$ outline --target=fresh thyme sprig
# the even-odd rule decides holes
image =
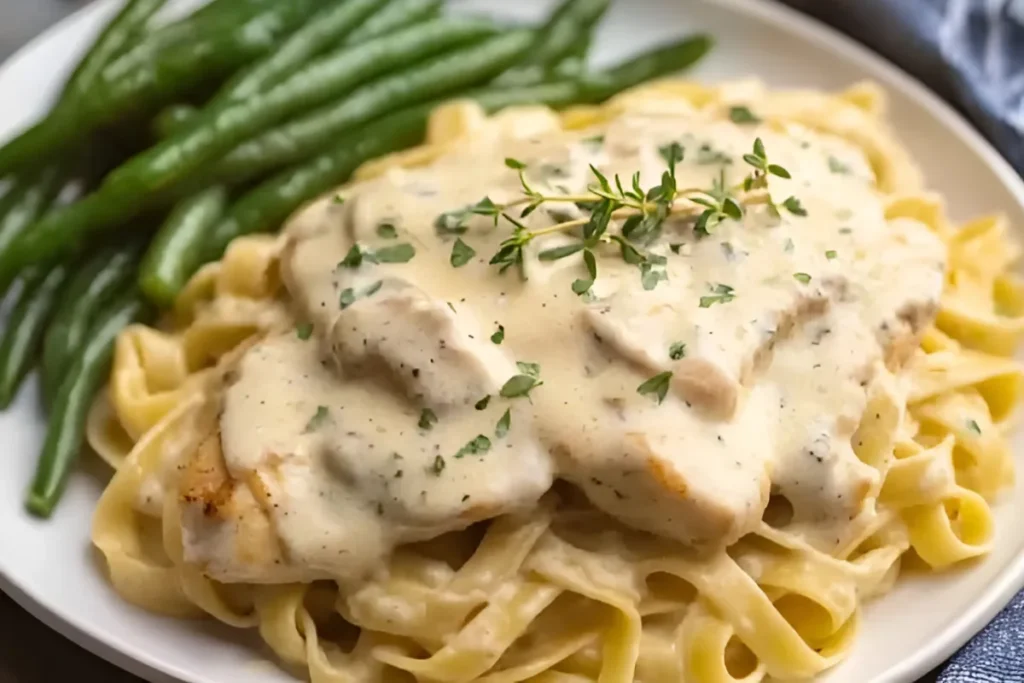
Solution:
[[[539,252],[538,258],[543,261],[555,261],[581,252],[588,277],[575,279],[571,288],[579,295],[588,295],[597,275],[596,248],[601,244],[617,243],[623,261],[638,267],[644,288],[649,290],[668,278],[665,257],[651,252],[647,249],[661,234],[665,221],[671,216],[696,214],[694,230],[698,238],[709,236],[724,219],[742,220],[745,212],[744,201],[766,203],[777,216],[780,206],[797,216],[805,216],[807,212],[796,197],[790,197],[777,206],[767,192],[769,176],[791,179],[788,169],[769,161],[762,139],[756,137],[750,153],[742,157],[753,170],[737,186],[726,186],[724,168],[710,188],[678,188],[675,167],[685,159],[685,149],[676,141],[660,147],[657,152],[667,162],[659,184],[644,191],[639,172],[635,172],[627,185],[617,173],[611,180],[592,164],[590,169],[594,179],[584,194],[546,194],[534,188],[527,177],[528,165],[518,159],[506,158],[505,165],[518,173],[523,196],[506,203],[497,203],[487,196],[474,204],[441,214],[434,222],[439,235],[459,236],[466,232],[469,218],[475,215],[490,216],[496,227],[502,217],[513,226],[512,234],[502,242],[488,262],[502,273],[515,265],[522,278],[526,276],[523,257],[524,248],[541,235],[579,230],[580,240]],[[545,228],[532,230],[520,221],[541,206],[554,203],[573,204],[590,215],[583,218],[567,218]],[[451,264],[457,268],[465,262],[455,254],[462,248],[457,239]],[[613,219],[623,220],[619,231],[608,231]],[[512,209],[519,209],[518,218],[511,214]]]

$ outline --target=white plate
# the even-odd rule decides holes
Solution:
[[[12,410],[0,415],[0,438],[5,443],[0,493],[0,587],[40,619],[78,643],[129,670],[152,681],[183,680],[192,683],[279,683],[295,680],[274,666],[256,639],[210,622],[177,621],[148,615],[122,602],[107,585],[99,562],[88,541],[91,514],[107,475],[97,463],[86,463],[74,478],[58,511],[48,523],[24,514],[21,502],[42,440],[43,424],[34,384]],[[789,10],[764,1],[733,0],[711,4],[666,0],[618,0],[600,30],[595,57],[602,63],[618,60],[651,44],[697,30],[710,31],[719,44],[695,75],[712,80],[758,75],[772,85],[839,89],[859,79],[873,78],[889,90],[892,117],[903,138],[926,171],[931,186],[943,193],[957,219],[995,210],[1006,212],[1015,226],[1024,226],[1024,185],[1008,165],[955,112],[901,72],[841,36]],[[946,658],[995,615],[1024,584],[1024,476],[996,508],[997,538],[994,552],[982,562],[943,574],[905,580],[890,594],[868,606],[856,645],[849,659],[824,678],[831,683],[850,683],[912,681]],[[0,68],[0,140],[38,116],[89,39],[115,7],[110,1],[96,3],[40,37]],[[542,16],[553,0],[456,0],[460,8],[492,10],[530,20]],[[1024,453],[1019,436],[1014,443]]]

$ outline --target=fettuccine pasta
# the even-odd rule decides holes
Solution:
[[[321,334],[320,318],[295,314],[293,283],[303,278],[294,235],[312,235],[337,206],[330,197],[308,211],[292,235],[243,237],[195,276],[159,328],[134,326],[121,333],[109,384],[89,417],[89,444],[115,471],[95,514],[92,540],[106,559],[110,580],[125,600],[165,615],[213,618],[234,627],[256,629],[280,660],[315,683],[398,681],[582,683],[727,683],[810,678],[841,661],[856,637],[862,604],[891,589],[909,555],[937,571],[987,554],[994,536],[991,504],[1014,479],[1013,459],[1007,440],[1022,387],[1020,366],[1011,358],[1024,331],[1024,285],[1010,270],[1020,253],[1002,216],[981,217],[957,228],[948,221],[941,198],[925,191],[919,171],[884,123],[884,102],[877,87],[863,83],[837,95],[810,91],[770,92],[752,81],[715,86],[668,80],[624,93],[605,104],[560,112],[524,107],[488,117],[472,103],[453,102],[434,112],[426,145],[364,164],[346,198],[383,179],[412,183],[459,150],[563,134],[613,146],[617,120],[641,121],[643,127],[685,116],[742,134],[746,149],[757,127],[771,160],[784,146],[770,135],[825,142],[836,184],[864,177],[866,196],[878,197],[880,225],[907,226],[909,250],[921,225],[944,253],[940,302],[932,313],[901,313],[912,347],[893,342],[863,385],[862,408],[848,427],[849,463],[841,475],[835,442],[821,486],[834,494],[827,506],[800,479],[814,470],[815,451],[796,469],[778,465],[734,490],[751,505],[734,510],[714,498],[725,484],[711,480],[709,503],[700,502],[703,461],[737,458],[736,468],[749,466],[725,430],[720,454],[700,451],[694,471],[685,471],[686,505],[654,487],[673,475],[662,473],[632,495],[627,476],[608,494],[616,464],[587,471],[589,453],[558,456],[555,487],[535,466],[513,463],[498,474],[516,501],[489,500],[451,520],[406,521],[377,549],[377,532],[300,551],[287,523],[272,512],[286,487],[257,466],[243,479],[231,457],[231,429],[249,430],[236,443],[259,440],[264,421],[231,428],[232,411],[249,399],[229,393],[251,388],[252,364],[273,335]],[[465,452],[427,457],[426,483],[456,472],[469,460],[511,458],[497,445],[529,420],[530,400],[547,412],[546,397],[568,382],[545,356],[529,400],[490,393],[465,420],[505,414],[511,422]],[[760,356],[737,371],[739,395],[709,389],[707,422],[740,420],[758,405],[753,377],[771,376]],[[743,195],[747,215],[769,204],[782,222],[824,220],[813,201],[783,204],[755,188]],[[653,417],[700,401],[690,383],[632,398]],[[607,344],[639,349],[628,333],[655,334],[631,317],[618,329],[614,303],[592,332]],[[695,310],[725,316],[751,300],[751,286],[708,290]],[[684,360],[704,359],[705,342],[695,337],[672,347],[671,381],[680,380]],[[701,153],[730,172],[740,166],[683,140],[684,165]],[[488,310],[482,341],[500,352],[514,342],[491,342],[503,314]],[[682,287],[671,263],[679,245],[660,285],[654,260],[652,296]],[[812,348],[793,354],[780,342],[773,367],[811,357]],[[786,277],[786,288],[826,281],[810,269]],[[822,272],[846,256],[841,226],[834,252],[821,256]],[[904,261],[893,255],[884,266],[898,290]],[[387,476],[400,483],[421,475],[397,449],[407,466]],[[606,268],[603,255],[591,295],[601,301]],[[455,222],[446,250],[457,233],[470,246],[476,233]],[[795,199],[801,197],[798,168],[787,162]],[[326,551],[352,554],[352,564],[333,564]],[[383,526],[399,513],[377,502],[379,517]],[[356,525],[364,518],[346,514],[323,522]],[[357,311],[363,281],[353,281],[351,311]],[[706,241],[730,232],[728,215]],[[405,268],[429,258],[414,235],[417,255]],[[546,442],[528,463],[547,463]],[[376,486],[354,469],[360,491]],[[550,345],[573,347],[569,331]],[[832,400],[824,396],[815,409],[825,415]],[[729,268],[756,269],[751,257]],[[448,294],[453,312],[469,306]],[[379,448],[393,448],[382,427]],[[638,350],[631,362],[647,368]]]

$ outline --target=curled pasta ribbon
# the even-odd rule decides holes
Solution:
[[[910,194],[898,194],[890,196],[886,201],[885,216],[889,221],[902,218],[914,220],[928,227],[948,243],[958,231],[947,220],[944,200],[938,194],[917,192]]]
[[[600,557],[571,545],[548,533],[530,562],[530,568],[557,586],[608,606],[611,610],[611,623],[603,635],[599,681],[603,683],[625,683],[633,680],[639,654],[642,625],[637,605],[640,596],[635,575],[624,561],[615,562],[610,556]]]
[[[489,599],[487,606],[440,649],[427,659],[419,659],[398,654],[391,650],[383,648],[373,653],[380,661],[425,679],[458,683],[465,683],[476,680],[495,664],[516,639],[526,631],[532,621],[557,598],[561,589],[548,583],[516,577],[506,583]]]
[[[123,463],[134,446],[135,442],[124,429],[109,399],[108,389],[104,388],[93,402],[87,418],[86,429],[86,439],[92,450],[114,470],[118,469]]]
[[[204,613],[182,590],[178,568],[167,558],[153,557],[135,508],[144,481],[158,472],[164,458],[175,459],[163,451],[184,433],[196,428],[196,418],[203,401],[196,396],[181,403],[141,438],[104,491],[94,514],[92,529],[92,542],[104,555],[112,584],[119,594],[128,601],[151,611],[172,616],[195,617]]]
[[[351,622],[364,628],[390,632],[415,638],[422,643],[436,641],[439,633],[452,633],[460,627],[472,610],[483,604],[502,586],[517,575],[524,561],[550,522],[549,515],[542,513],[527,517],[511,516],[500,518],[490,525],[483,539],[470,559],[446,581],[438,582],[437,577],[444,574],[448,565],[407,553],[399,553],[393,558],[387,578],[382,581],[370,581],[339,601],[338,609]]]
[[[730,657],[729,646],[736,634],[731,625],[715,616],[703,601],[698,601],[688,611],[682,624],[679,635],[683,674],[678,680],[706,681],[708,683],[757,683],[765,678],[766,674],[763,663],[757,662],[746,675],[739,677],[734,676],[728,666]]]
[[[563,593],[532,623],[524,636],[499,659],[494,671],[480,678],[481,683],[510,683],[530,679],[554,667],[568,658],[596,643],[611,624],[611,614],[600,606],[576,594]]]
[[[916,407],[913,412],[925,427],[955,437],[954,464],[959,463],[956,469],[957,480],[963,485],[991,500],[1003,489],[1012,483],[1012,456],[1008,443],[992,421],[986,402],[976,390],[966,390],[942,395]]]
[[[182,591],[190,601],[223,623],[236,628],[248,628],[259,625],[259,613],[244,602],[241,607],[227,595],[229,588],[206,577],[195,567],[184,561],[180,525],[181,514],[179,509],[177,497],[169,495],[164,500],[163,529],[163,540],[164,548],[173,564],[178,570],[178,578]],[[237,597],[246,597],[243,589],[234,591]]]
[[[990,549],[994,531],[994,523],[990,508],[982,496],[963,487],[956,487],[951,493],[938,503],[907,508],[903,513],[907,523],[913,548],[922,559],[933,568],[943,568],[964,560],[986,554]]]
[[[306,663],[307,655],[307,639],[302,632],[315,638],[315,629],[299,629],[306,615],[303,603],[309,586],[301,584],[288,584],[286,585],[261,587],[255,594],[255,607],[258,618],[258,626],[261,637],[282,660],[290,664],[300,666]]]
[[[899,509],[914,506],[932,504],[940,500],[956,486],[952,457],[952,453],[956,438],[949,434],[940,444],[895,461],[886,478],[880,496],[880,503]]]
[[[993,422],[997,423],[1009,418],[1024,389],[1024,376],[1020,365],[1014,360],[968,350],[919,353],[909,364],[906,373],[910,389],[908,398],[913,415],[916,411],[916,405],[940,395],[961,389],[975,388],[985,401]]]
[[[199,378],[190,374],[177,337],[139,325],[132,325],[119,335],[116,345],[114,363],[119,371],[112,379],[109,389],[110,399],[128,436],[137,440],[177,406],[186,401],[190,392],[198,390]]]

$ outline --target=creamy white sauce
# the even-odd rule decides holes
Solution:
[[[942,243],[916,221],[887,221],[866,160],[851,146],[797,127],[783,131],[690,115],[658,113],[623,117],[600,131],[539,136],[535,139],[484,138],[422,170],[397,170],[346,191],[344,205],[326,199],[303,212],[292,224],[280,267],[295,321],[314,325],[307,341],[290,328],[248,350],[225,397],[221,425],[224,458],[231,477],[240,481],[255,470],[275,501],[266,509],[289,561],[310,577],[357,577],[373,570],[396,544],[426,539],[485,518],[534,506],[557,476],[572,481],[598,507],[632,526],[694,545],[718,546],[733,542],[759,522],[771,489],[790,499],[794,523],[812,543],[834,548],[843,525],[869,507],[879,474],[856,457],[851,446],[872,381],[931,320],[941,291],[945,254]],[[738,184],[751,169],[741,159],[760,135],[771,161],[787,168],[793,179],[770,178],[774,201],[797,195],[808,215],[772,214],[764,203],[749,204],[742,221],[725,220],[707,238],[694,236],[693,215],[669,219],[651,251],[666,257],[666,280],[645,291],[638,268],[625,262],[614,244],[599,247],[593,297],[576,296],[571,283],[587,274],[580,254],[543,263],[537,253],[578,239],[571,233],[546,234],[527,245],[522,278],[515,267],[502,274],[487,262],[513,230],[508,220],[473,215],[462,238],[477,254],[462,268],[449,265],[454,235],[437,235],[436,217],[487,198],[501,204],[522,197],[517,174],[502,163],[506,156],[522,160],[532,186],[545,194],[582,194],[593,180],[589,164],[628,180],[638,170],[645,189],[658,182],[666,165],[658,147],[677,140],[686,151],[676,175],[679,188],[709,188],[722,170],[728,185]],[[371,250],[409,243],[417,252],[409,262],[339,266],[355,242]],[[541,384],[526,398],[501,398],[497,393],[517,371],[516,361],[539,364]],[[584,215],[573,204],[546,204],[521,221],[533,231]],[[642,381],[672,370],[671,388],[662,404],[636,391]],[[717,285],[731,286],[732,298],[700,306]],[[507,435],[496,436],[496,426],[507,409],[512,420]],[[438,417],[429,430],[417,426],[425,408]],[[465,450],[480,435],[490,446],[473,453]],[[685,358],[670,359],[672,344],[685,344]],[[381,224],[395,226],[396,238],[381,237]],[[347,289],[354,300],[343,309],[339,303]],[[490,341],[497,330],[505,330],[501,344]]]

